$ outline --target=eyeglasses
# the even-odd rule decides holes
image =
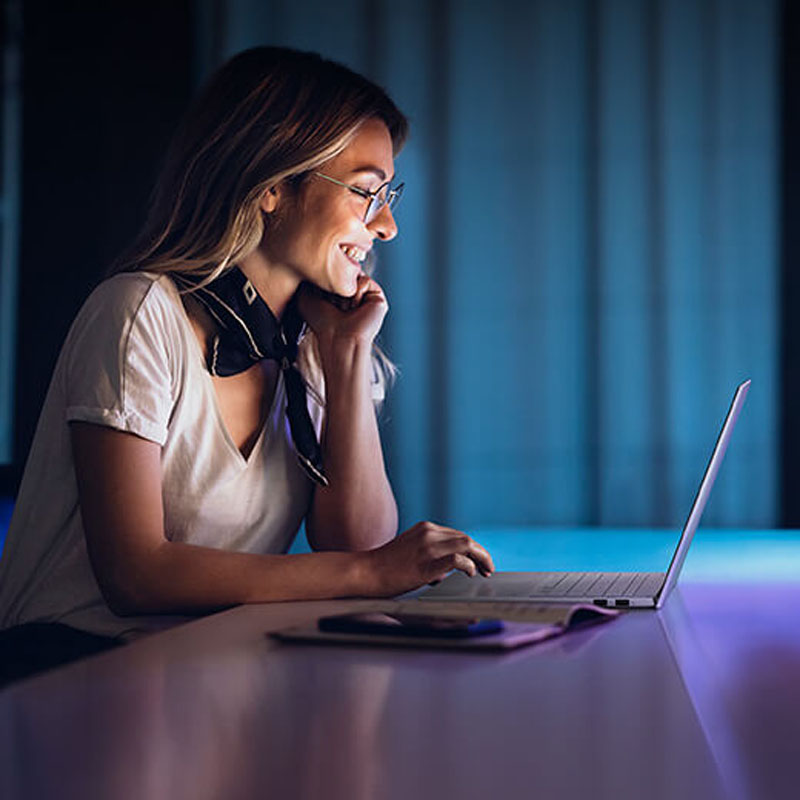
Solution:
[[[395,208],[403,192],[405,183],[401,183],[394,188],[390,188],[390,180],[383,184],[373,192],[361,188],[344,182],[319,172],[315,172],[314,175],[346,188],[352,192],[369,201],[363,220],[367,224],[374,220],[386,205],[391,210]]]

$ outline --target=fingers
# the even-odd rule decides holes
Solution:
[[[355,305],[359,305],[369,288],[371,280],[366,274],[362,273],[357,278],[357,286],[356,291],[352,298]]]
[[[469,558],[477,570],[485,576],[490,575],[495,569],[493,561],[489,553],[478,543],[465,534],[458,532],[444,535],[448,537],[438,546],[442,556],[452,552]]]
[[[451,569],[458,569],[471,576],[479,572],[486,578],[494,572],[495,566],[489,552],[463,532],[428,522],[419,523],[407,532],[420,537],[423,551],[423,558],[436,567],[437,571],[443,570],[442,575]]]
[[[478,543],[471,539],[471,551],[470,556],[475,562],[481,572],[487,577],[495,571],[495,566],[492,558],[488,551]]]
[[[379,284],[367,275],[363,274],[357,278],[357,287],[356,292],[351,299],[353,304],[353,309],[367,302],[386,302],[385,294]]]
[[[435,552],[435,559],[445,559],[452,556],[453,562],[451,569],[458,569],[472,576],[478,573],[488,578],[494,571],[494,565],[491,557],[486,550],[467,536],[465,542],[449,539],[437,546]]]
[[[437,583],[453,570],[458,570],[464,573],[471,578],[476,576],[480,571],[477,567],[475,562],[472,558],[465,554],[457,553],[452,553],[432,562],[430,566],[431,584]],[[489,577],[488,573],[482,573],[485,577]]]

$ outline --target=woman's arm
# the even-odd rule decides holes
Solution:
[[[328,487],[316,487],[311,511],[306,522],[307,535],[313,548],[323,550],[368,550],[388,542],[396,535],[398,522],[397,507],[385,470],[374,404],[371,394],[371,345],[354,342],[343,342],[336,345],[320,346],[325,371],[326,387],[326,415],[323,444],[325,471],[330,483]]]
[[[277,600],[320,599],[353,596],[391,596],[443,577],[453,567],[474,575],[476,568],[487,573],[494,568],[486,551],[463,534],[423,522],[385,546],[368,552],[265,555],[232,552],[170,541],[165,537],[159,445],[133,435],[89,423],[71,423],[72,443],[82,518],[90,560],[104,598],[116,614],[173,613],[205,611],[241,603]]]
[[[306,522],[307,535],[313,548],[321,550],[365,550],[377,547],[391,540],[397,532],[398,517],[396,503],[386,474],[371,387],[372,375],[371,346],[388,308],[384,294],[376,283],[365,277],[359,280],[359,288],[350,311],[342,311],[326,300],[305,293],[301,298],[301,311],[316,334],[325,379],[326,395],[326,414],[323,447],[325,471],[330,483],[327,488],[316,487],[312,508]]]

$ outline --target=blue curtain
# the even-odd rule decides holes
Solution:
[[[0,432],[0,466],[12,462],[14,434],[14,402],[18,267],[20,224],[21,145],[22,106],[21,97],[22,71],[22,50],[21,0],[6,0],[0,8],[0,42],[2,46],[2,105],[0,109]],[[2,525],[2,507],[0,507],[0,550],[5,531]]]
[[[772,527],[778,519],[778,216],[777,3],[742,0],[559,0],[470,2],[278,0],[232,0],[225,3],[200,2],[203,40],[197,76],[241,49],[259,44],[282,44],[314,50],[339,60],[383,83],[412,120],[412,138],[397,162],[407,190],[397,215],[402,235],[381,253],[379,275],[392,304],[383,339],[403,373],[382,415],[387,458],[404,523],[431,517],[465,528],[511,525],[676,525],[686,514],[736,383],[752,377],[752,392],[707,512],[707,525]]]

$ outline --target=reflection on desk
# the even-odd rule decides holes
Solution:
[[[729,798],[769,798],[798,797],[800,790],[800,613],[800,583],[745,586],[686,584],[659,617],[676,659],[683,680],[725,782]]]

